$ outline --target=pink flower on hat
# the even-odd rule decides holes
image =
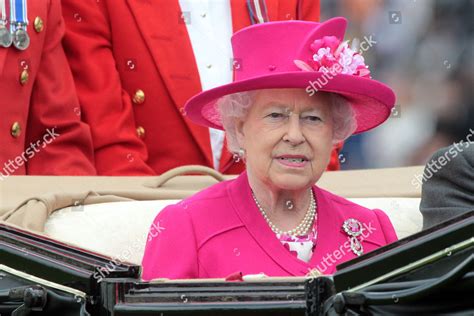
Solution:
[[[325,36],[321,39],[317,39],[310,45],[310,49],[314,52],[313,59],[306,63],[300,60],[295,60],[295,64],[302,70],[307,71],[329,71],[342,74],[353,75],[370,78],[370,71],[366,65],[363,56],[350,48],[347,41],[341,42],[336,36]],[[335,67],[336,64],[340,67]]]
[[[334,36],[325,36],[321,39],[318,39],[313,42],[310,46],[310,47],[314,52],[318,52],[319,49],[327,47],[328,48],[333,52],[335,52],[339,46],[340,45],[340,41]]]

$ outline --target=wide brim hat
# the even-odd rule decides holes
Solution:
[[[190,99],[185,106],[186,116],[199,125],[223,130],[221,116],[216,102],[224,96],[240,92],[263,89],[294,88],[305,89],[310,95],[321,91],[339,94],[347,99],[354,110],[357,123],[356,133],[367,131],[381,124],[388,118],[395,103],[395,95],[391,88],[382,83],[371,78],[369,68],[365,65],[362,55],[352,49],[344,39],[347,22],[346,18],[336,17],[322,23],[302,21],[293,21],[271,22],[250,26],[234,34],[231,40],[233,49],[235,70],[233,82],[200,93]]]

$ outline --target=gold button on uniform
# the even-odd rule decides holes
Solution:
[[[137,134],[140,138],[144,138],[145,136],[145,130],[142,126],[138,126],[136,130]]]
[[[18,138],[20,136],[21,132],[21,127],[19,122],[14,122],[12,125],[11,130],[11,134],[14,138]]]
[[[20,77],[20,81],[21,85],[25,85],[28,82],[29,78],[29,74],[27,69],[24,69],[21,73]]]
[[[37,16],[34,21],[34,27],[36,32],[39,33],[43,31],[44,27],[44,23],[42,19],[38,16]]]
[[[140,104],[144,103],[145,99],[145,94],[143,90],[140,89],[135,92],[135,93],[132,100],[134,101],[132,102],[136,104]]]

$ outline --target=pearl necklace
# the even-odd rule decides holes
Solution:
[[[271,228],[274,233],[281,235],[289,235],[294,237],[297,236],[301,236],[306,234],[312,225],[316,212],[317,208],[315,198],[311,189],[311,199],[309,207],[307,212],[301,223],[295,228],[291,230],[287,231],[283,231],[276,227],[272,222],[267,215],[265,211],[258,201],[255,195],[252,190],[252,195],[255,202],[261,213],[268,224]]]

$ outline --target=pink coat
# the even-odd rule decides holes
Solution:
[[[269,276],[301,276],[307,274],[309,270],[316,268],[326,275],[335,272],[336,265],[357,257],[350,249],[349,237],[342,229],[343,222],[350,218],[356,219],[364,225],[363,237],[359,237],[366,253],[397,240],[397,236],[387,215],[380,210],[370,210],[315,186],[313,188],[318,204],[318,240],[311,260],[307,263],[294,256],[281,244],[260,213],[253,200],[245,171],[237,179],[219,183],[161,211],[155,219],[150,230],[142,264],[143,268],[142,277],[145,281],[155,278],[181,279],[186,278],[222,278],[234,273],[251,274],[264,273]]]

